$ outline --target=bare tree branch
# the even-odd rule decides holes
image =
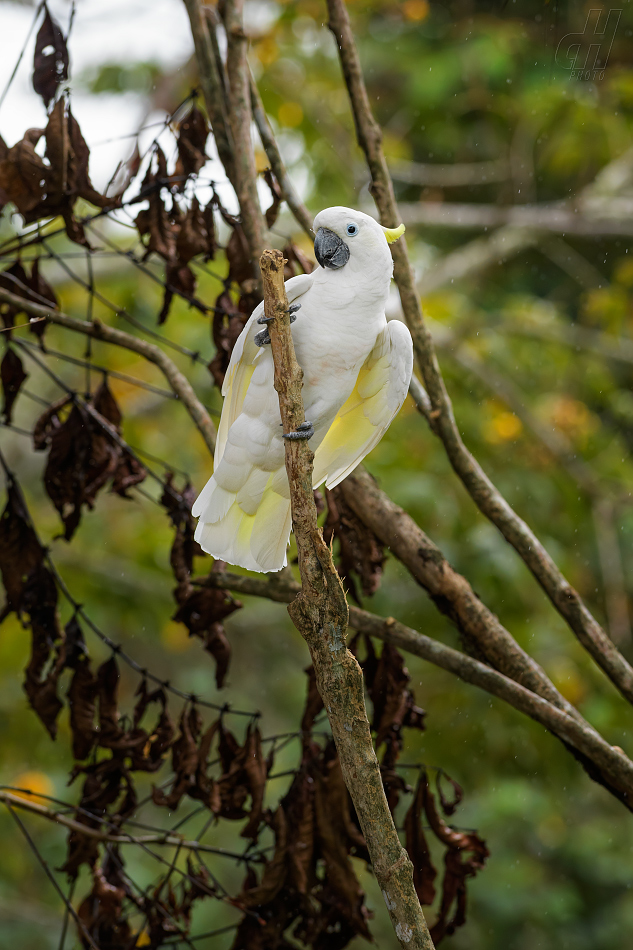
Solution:
[[[441,188],[480,185],[504,181],[510,177],[509,163],[503,159],[490,160],[468,163],[438,164],[428,163],[419,163],[401,160],[388,163],[392,179],[407,184]]]
[[[198,0],[184,0],[190,22],[199,74],[207,111],[220,159],[231,182],[235,182],[234,151],[222,80],[215,58],[208,24],[202,3]]]
[[[590,776],[602,784],[629,808],[633,810],[633,763],[621,750],[610,745],[579,714],[573,716],[491,667],[409,627],[392,618],[383,618],[354,606],[349,606],[349,622],[351,627],[415,655],[486,691],[538,722],[559,739],[579,760]],[[284,603],[291,601],[302,588],[292,579],[273,577],[265,580],[222,571],[210,574],[198,583],[206,586],[228,589],[238,593],[268,598],[273,601]]]
[[[466,578],[461,575],[447,562],[439,549],[404,510],[395,504],[379,487],[366,469],[359,467],[341,483],[345,501],[361,519],[408,569],[420,585],[426,590],[438,609],[451,619],[463,636],[467,649],[482,658],[504,674],[547,700],[574,717],[579,715],[572,705],[557,691],[541,667],[518,644],[497,618],[476,595]]]
[[[628,645],[631,640],[631,629],[626,584],[616,524],[616,515],[614,506],[610,499],[595,499],[593,506],[593,517],[602,577],[606,611],[610,636],[617,645]]]
[[[235,178],[234,185],[240,206],[242,226],[250,248],[253,264],[256,270],[263,247],[264,221],[257,191],[257,174],[251,136],[251,104],[250,71],[247,58],[247,39],[243,25],[243,0],[226,0],[223,13],[228,45],[227,52],[227,69],[229,93],[229,118],[234,146]]]
[[[561,234],[575,235],[592,239],[633,235],[633,223],[630,204],[619,200],[608,199],[600,202],[590,215],[588,208],[576,208],[566,202],[501,206],[484,204],[429,201],[400,204],[401,220],[408,226],[421,225],[459,230],[488,229],[511,226]]]
[[[417,283],[418,292],[423,296],[433,292],[442,286],[465,278],[489,266],[496,265],[525,249],[538,243],[540,236],[539,232],[532,229],[507,226],[499,229],[488,237],[478,238],[447,254],[425,272]]]
[[[27,799],[24,792],[17,793],[6,790],[0,790],[0,802],[25,810],[54,822],[80,834],[100,841],[118,844],[143,845],[155,844],[182,848],[196,852],[205,852],[215,854],[226,854],[234,858],[239,858],[240,854],[227,852],[195,840],[188,840],[181,836],[173,833],[137,835],[108,833],[78,821],[61,812],[50,809],[36,801]]]
[[[255,81],[251,75],[250,80],[251,108],[261,141],[285,201],[297,221],[307,234],[309,238],[313,239],[312,226],[312,217],[298,195],[290,179],[284,164],[272,129],[261,100]]]
[[[286,467],[290,486],[293,526],[298,549],[302,588],[289,607],[290,616],[308,644],[315,670],[317,685],[327,711],[346,784],[352,798],[370,854],[373,870],[384,897],[401,947],[413,950],[431,950],[433,945],[414,886],[411,861],[401,844],[388,807],[365,708],[362,670],[345,644],[348,615],[346,598],[329,550],[319,529],[312,487],[313,455],[306,440],[286,440]],[[283,429],[287,433],[294,432],[305,420],[301,392],[303,375],[295,356],[283,276],[283,257],[280,251],[265,251],[260,262],[264,287],[266,316],[272,318],[269,327],[275,370],[275,388],[278,392]]]
[[[54,309],[27,300],[0,288],[0,300],[36,317],[41,317],[50,322],[90,337],[128,349],[142,356],[161,370],[173,391],[186,408],[192,420],[200,432],[209,450],[213,455],[215,448],[215,427],[207,410],[198,399],[191,385],[186,377],[160,348],[123,331],[108,326],[96,320],[92,322],[80,321]]]
[[[393,244],[394,274],[400,293],[404,316],[411,331],[416,353],[432,408],[430,415],[433,432],[441,438],[451,464],[480,510],[496,525],[506,539],[517,551],[581,643],[625,697],[633,703],[633,669],[620,653],[528,526],[512,509],[465,446],[457,427],[451,402],[439,367],[431,334],[423,319],[405,243],[401,239]],[[336,37],[342,68],[350,99],[359,143],[364,152],[372,177],[371,190],[383,225],[392,226],[398,221],[398,210],[381,142],[381,132],[372,114],[348,14],[344,0],[327,0],[330,28]],[[540,228],[539,222],[521,220],[517,223]],[[478,206],[443,205],[439,207],[472,209]],[[626,227],[633,233],[633,226],[628,218]],[[563,212],[574,219],[573,211]],[[522,213],[526,208],[511,209]],[[499,220],[498,225],[510,222]]]

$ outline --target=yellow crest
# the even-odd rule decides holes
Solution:
[[[404,224],[400,224],[399,227],[392,229],[382,227],[387,241],[390,244],[394,242],[400,238],[404,234],[405,230]]]

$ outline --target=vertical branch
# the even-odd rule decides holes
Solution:
[[[424,320],[405,243],[402,239],[391,245],[394,262],[394,276],[399,290],[404,315],[412,335],[416,354],[432,408],[428,416],[432,430],[441,440],[452,466],[476,504],[516,550],[580,642],[628,701],[633,703],[633,669],[592,615],[578,593],[569,583],[531,529],[513,510],[466,447],[456,424],[453,409],[437,359],[431,334]],[[390,227],[397,225],[398,215],[393,186],[382,148],[382,134],[371,110],[349,17],[344,0],[327,0],[329,27],[336,39],[341,65],[349,95],[359,144],[363,150],[372,176],[371,192],[375,200],[382,225]]]
[[[357,661],[346,647],[345,640],[348,621],[348,607],[341,583],[318,525],[312,487],[313,454],[305,440],[286,440],[286,467],[290,486],[293,526],[298,550],[302,589],[288,609],[292,620],[308,644],[315,670],[318,688],[328,714],[345,781],[355,806],[371,858],[373,869],[387,905],[396,934],[402,947],[408,950],[432,950],[433,945],[413,883],[412,865],[398,837],[383,789],[379,765],[373,746],[364,700],[363,676]],[[284,260],[281,252],[265,250],[260,261],[264,291],[265,313],[271,320],[269,324],[275,377],[284,432],[295,431],[305,418],[301,392],[303,375],[295,357],[283,277]]]
[[[243,0],[225,0],[224,20],[227,37],[227,68],[229,92],[229,118],[234,146],[235,188],[240,206],[242,224],[250,249],[253,265],[256,270],[263,247],[264,222],[257,191],[257,175],[251,137],[251,120],[250,71],[247,58],[247,39],[243,26]]]
[[[614,506],[608,498],[594,500],[593,515],[598,552],[601,569],[608,627],[612,640],[619,645],[629,644],[631,640],[631,631],[625,578],[615,520]]]
[[[261,141],[273,172],[278,183],[284,199],[296,220],[312,240],[312,217],[294,189],[280,154],[279,149],[262,103],[256,84],[251,74],[250,81],[251,103],[253,115]]]
[[[231,138],[222,79],[217,66],[207,20],[200,0],[184,0],[190,22],[201,86],[218,153],[230,181],[234,185],[235,178],[233,145]]]

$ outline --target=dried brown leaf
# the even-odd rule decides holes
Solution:
[[[36,219],[40,214],[34,210],[41,207],[49,185],[50,168],[36,152],[35,147],[44,133],[44,129],[29,129],[21,140],[14,145],[0,163],[0,189],[3,205],[8,201],[12,201],[27,223]]]
[[[405,838],[405,847],[413,866],[413,878],[415,889],[421,904],[426,905],[432,904],[436,893],[434,883],[437,872],[432,862],[428,845],[422,825],[422,817],[424,813],[424,803],[427,787],[424,780],[418,782],[414,798],[407,812],[404,820]]]
[[[0,571],[7,598],[7,602],[2,614],[3,618],[10,611],[21,612],[26,579],[43,563],[44,551],[32,526],[21,491],[13,479],[9,478],[7,488],[7,502],[0,519]]]
[[[6,350],[0,366],[0,379],[3,393],[2,416],[6,424],[11,424],[13,407],[20,389],[27,377],[21,359],[10,345]]]
[[[68,78],[69,57],[66,42],[61,29],[56,21],[52,18],[46,4],[44,4],[44,20],[37,35],[35,49],[32,81],[35,92],[41,96],[46,107],[54,97],[58,86]]]
[[[346,581],[355,600],[360,603],[356,588],[354,574],[360,578],[362,591],[365,596],[371,596],[379,587],[385,559],[384,547],[373,533],[356,515],[346,503],[342,491],[338,488],[326,490],[328,512],[323,531],[325,541],[329,544],[336,538],[339,543],[339,556],[337,566],[340,575]]]
[[[32,634],[31,655],[25,671],[24,689],[31,705],[51,736],[55,738],[57,726],[56,721],[63,704],[57,693],[58,679],[65,665],[64,635],[60,627],[57,611],[58,592],[54,577],[47,568],[40,564],[28,575],[22,594],[20,607],[28,616]]]
[[[204,115],[195,105],[189,113],[179,124],[177,145],[178,153],[174,179],[178,186],[179,190],[183,190],[189,176],[197,175],[206,162],[205,147],[209,132],[208,124]]]
[[[73,755],[76,760],[81,760],[86,758],[94,746],[96,735],[94,724],[96,705],[96,687],[97,683],[92,673],[89,660],[85,658],[76,662],[74,674],[69,687],[67,696],[70,709],[70,723]]]

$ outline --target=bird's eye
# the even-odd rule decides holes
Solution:
[[[358,229],[359,230],[357,225],[353,223],[349,223],[346,228],[347,235],[354,236],[358,233]]]

